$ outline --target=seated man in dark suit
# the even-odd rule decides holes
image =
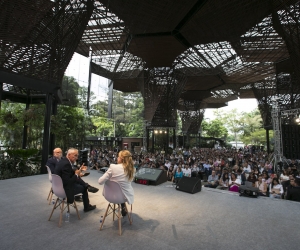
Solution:
[[[73,148],[68,150],[66,158],[62,158],[57,164],[55,168],[55,174],[60,176],[62,178],[63,186],[67,196],[67,203],[73,203],[74,199],[74,195],[82,193],[82,197],[84,206],[84,212],[90,211],[96,208],[96,206],[89,205],[88,190],[89,185],[83,181],[80,177],[81,175],[81,171],[87,170],[87,167],[83,165],[78,169],[74,171],[72,166],[76,161],[78,157],[78,150]]]
[[[54,170],[57,163],[61,160],[62,156],[62,150],[59,148],[55,148],[53,151],[53,156],[49,158],[46,164],[50,169],[52,174],[54,174]]]

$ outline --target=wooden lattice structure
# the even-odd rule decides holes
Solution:
[[[144,97],[145,109],[145,119],[153,126],[174,126],[177,109],[188,113],[192,119],[194,112],[202,113],[202,109],[223,107],[230,101],[239,98],[257,98],[265,126],[270,124],[270,108],[272,96],[280,97],[285,108],[298,107],[299,99],[298,88],[300,76],[300,39],[299,24],[300,3],[295,0],[251,0],[247,1],[233,0],[229,1],[219,0],[124,0],[59,0],[55,1],[47,0],[34,1],[16,0],[0,0],[0,81],[3,87],[1,97],[24,101],[28,95],[37,97],[38,102],[39,95],[49,93],[58,101],[63,98],[58,94],[62,88],[62,77],[74,52],[90,58],[90,72],[111,79],[114,89],[126,92],[141,91]],[[193,106],[189,111],[189,103],[197,103],[197,109]]]

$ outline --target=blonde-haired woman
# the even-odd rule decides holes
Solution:
[[[98,182],[101,186],[103,184],[108,180],[113,181],[119,183],[125,197],[126,197],[127,201],[129,204],[133,204],[134,200],[134,191],[132,187],[131,183],[134,177],[135,170],[133,162],[131,153],[127,150],[123,150],[119,152],[117,160],[117,164],[110,164],[110,166],[107,171],[103,174],[103,176],[99,178]],[[125,204],[121,204],[122,208],[122,216],[126,216]]]

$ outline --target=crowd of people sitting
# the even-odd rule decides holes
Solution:
[[[278,166],[274,167],[271,161],[273,155],[268,155],[266,151],[249,147],[237,149],[214,148],[174,149],[172,154],[152,153],[133,153],[134,166],[137,170],[142,167],[147,168],[159,168],[165,170],[169,181],[178,182],[182,176],[200,178],[205,183],[204,187],[226,190],[233,192],[238,192],[241,185],[245,185],[246,182],[251,182],[253,187],[257,187],[259,195],[274,198],[300,201],[300,163],[294,159],[287,160]],[[112,163],[116,163],[118,150],[99,149],[95,149],[90,152],[90,159],[89,163],[90,169],[94,169],[99,170],[108,166]]]

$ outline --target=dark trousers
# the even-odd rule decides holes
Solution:
[[[74,186],[74,195],[81,193],[82,193],[82,198],[84,206],[84,209],[87,209],[89,206],[89,201],[87,189],[87,186],[84,186],[77,183],[75,183]]]
[[[203,186],[211,188],[215,188],[219,185],[217,184],[211,184],[209,183]]]

